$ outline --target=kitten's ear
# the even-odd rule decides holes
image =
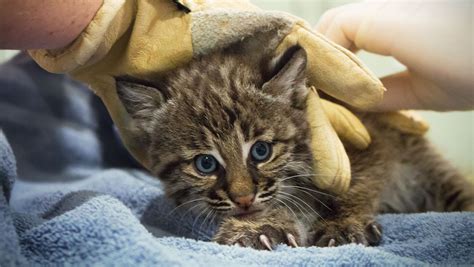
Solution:
[[[145,81],[140,81],[121,77],[116,79],[117,94],[128,112],[134,119],[145,119],[150,118],[154,111],[160,108],[165,101],[165,97],[155,85]]]
[[[306,86],[306,74],[305,76],[307,61],[307,55],[304,49],[299,46],[293,46],[285,51],[283,54],[275,58],[270,61],[269,73],[270,73],[268,82],[264,83],[262,89],[264,92],[277,97],[283,97],[289,100],[296,108],[303,108],[308,93],[308,89]]]

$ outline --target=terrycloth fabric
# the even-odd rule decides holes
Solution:
[[[0,165],[0,177],[2,177],[0,185],[3,190],[3,194],[7,202],[10,197],[10,193],[13,186],[16,175],[16,164],[15,159],[12,155],[13,153],[0,127],[0,144],[5,144],[2,146],[0,146],[0,162],[3,162]]]
[[[184,210],[176,209],[164,196],[160,183],[141,170],[133,168],[134,164],[126,155],[103,108],[89,92],[64,76],[45,73],[29,60],[21,56],[0,67],[0,125],[6,136],[0,134],[0,241],[0,266],[54,265],[149,266],[278,266],[399,265],[421,266],[427,264],[474,264],[474,213],[387,215],[378,217],[384,229],[382,246],[373,248],[351,245],[334,248],[292,248],[282,245],[272,252],[219,245],[208,241],[215,227],[202,220],[196,220]],[[13,183],[16,177],[15,158],[17,162],[19,178]],[[13,184],[13,190],[9,204],[7,200]],[[64,92],[60,96],[53,91]],[[99,119],[109,123],[98,123]]]
[[[42,70],[27,55],[19,55],[8,63],[0,66],[0,126],[9,140],[13,150],[18,160],[18,168],[19,176],[25,180],[36,181],[38,176],[51,181],[64,181],[64,176],[74,179],[78,179],[106,166],[138,166],[131,163],[128,153],[119,145],[120,141],[115,137],[113,125],[102,104],[88,89],[64,75],[51,74]],[[4,172],[0,166],[0,175]]]
[[[261,251],[245,248],[222,246],[212,243],[182,238],[189,237],[207,240],[212,230],[201,220],[194,222],[193,217],[181,217],[184,212],[169,214],[172,208],[164,199],[158,183],[153,185],[147,182],[148,177],[139,178],[142,174],[117,170],[110,170],[98,173],[82,181],[67,185],[61,184],[51,185],[50,191],[14,199],[13,208],[27,214],[40,214],[46,211],[48,219],[38,225],[25,222],[32,218],[16,217],[16,224],[31,224],[18,232],[25,258],[32,262],[43,264],[87,264],[96,263],[124,265],[136,263],[169,266],[173,263],[177,266],[188,266],[192,264],[198,266],[250,265],[261,266],[302,266],[355,264],[359,265],[374,264],[383,265],[392,264],[421,265],[425,263],[454,264],[474,264],[474,213],[458,213],[446,214],[434,213],[410,215],[381,215],[380,220],[385,230],[382,246],[375,248],[367,248],[356,245],[352,245],[336,248],[303,248],[293,249],[281,244],[274,252]],[[34,192],[38,190],[37,185],[19,184],[18,190]]]

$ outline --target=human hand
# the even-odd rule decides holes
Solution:
[[[73,1],[51,0],[38,0],[36,1],[0,1],[0,49],[34,49],[43,48],[52,49],[64,47],[73,41],[89,23],[99,8],[102,4],[103,0],[79,0]]]
[[[472,27],[471,19],[472,17],[470,1],[424,1],[420,0],[410,1],[373,1],[351,4],[332,9],[324,14],[315,28],[331,40],[354,52],[360,49],[383,55],[392,56],[406,66],[407,70],[385,77],[381,79],[387,91],[382,102],[375,109],[382,111],[389,111],[403,109],[429,109],[442,111],[449,110],[465,110],[474,108],[473,50]]]

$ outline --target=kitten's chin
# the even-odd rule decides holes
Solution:
[[[242,219],[247,218],[249,218],[257,216],[262,213],[263,210],[257,209],[253,210],[243,211],[238,211],[231,216]]]

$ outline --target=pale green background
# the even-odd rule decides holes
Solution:
[[[472,139],[474,130],[474,112],[451,112],[447,113],[427,112],[420,112],[425,119],[430,123],[431,127],[428,136],[437,146],[439,150],[467,175],[474,177],[474,163],[473,156],[474,148]],[[317,22],[319,17],[323,14],[325,10],[354,1],[341,0],[255,0],[251,1],[264,9],[286,11],[305,19],[313,25]],[[362,52],[359,56],[377,76],[382,76],[402,70],[404,67],[393,59]],[[16,51],[0,51],[0,62],[10,58]]]

